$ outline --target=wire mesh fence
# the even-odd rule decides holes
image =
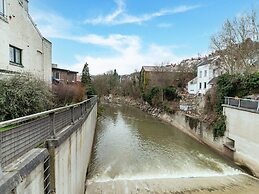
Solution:
[[[42,144],[49,138],[54,137],[61,131],[65,128],[75,123],[82,117],[87,114],[96,103],[97,101],[97,96],[92,96],[91,98],[80,103],[40,113],[0,123],[0,161],[1,167],[5,167],[12,162],[30,150]]]

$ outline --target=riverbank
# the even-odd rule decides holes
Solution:
[[[191,115],[189,115],[182,111],[176,111],[175,113],[171,114],[159,108],[153,107],[147,103],[140,100],[135,100],[131,98],[127,97],[117,97],[109,101],[109,103],[124,104],[135,107],[161,120],[170,124],[175,127],[176,127],[193,138],[205,145],[208,146],[221,155],[229,158],[234,162],[233,156],[233,152],[232,152],[224,146],[225,141],[225,137],[214,138],[213,130],[211,128],[210,124],[207,122]],[[241,167],[248,173],[255,176],[254,172],[244,164],[241,165]]]
[[[118,98],[114,98],[108,103],[123,104],[124,104],[138,108],[147,113],[155,117],[176,127],[193,138],[204,144],[205,144],[212,148],[219,153],[223,155],[225,155],[225,149],[223,145],[224,143],[224,137],[222,137],[214,138],[213,130],[211,128],[210,124],[205,121],[203,121],[198,118],[191,115],[189,115],[182,111],[177,111],[172,114],[169,113],[160,108],[154,107],[153,107],[146,102],[144,102],[140,100],[135,100],[131,98],[127,97],[116,97]],[[106,101],[101,101],[104,102],[108,102]]]

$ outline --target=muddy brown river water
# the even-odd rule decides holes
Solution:
[[[223,193],[244,193],[259,194],[259,181],[245,174],[232,163],[182,132],[180,130],[160,121],[137,109],[126,106],[112,106],[106,105],[103,114],[99,119],[97,126],[95,142],[90,166],[88,176],[86,193],[116,193],[120,194],[127,193]]]

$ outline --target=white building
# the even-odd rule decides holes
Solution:
[[[215,78],[222,74],[222,72],[220,68],[220,61],[219,57],[212,57],[208,59],[207,59],[198,65],[197,70],[197,77],[192,80],[188,83],[188,92],[191,94],[204,94],[212,87],[214,79]]]
[[[0,0],[0,78],[10,74],[17,73],[28,72],[41,79],[47,81],[45,82],[51,83],[52,45],[48,40],[44,38],[36,27],[31,18],[28,12],[28,0]]]

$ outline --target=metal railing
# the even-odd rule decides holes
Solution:
[[[7,121],[0,123],[0,168],[6,166],[30,150],[40,145],[45,142],[49,138],[55,138],[57,134],[67,127],[74,124],[82,117],[87,114],[96,103],[97,101],[97,96],[92,96],[91,98],[79,103],[68,106],[55,109],[31,115]]]
[[[238,107],[247,109],[252,110],[259,111],[259,100],[244,99],[238,98],[229,97],[225,97],[225,101],[224,104],[226,105]]]

